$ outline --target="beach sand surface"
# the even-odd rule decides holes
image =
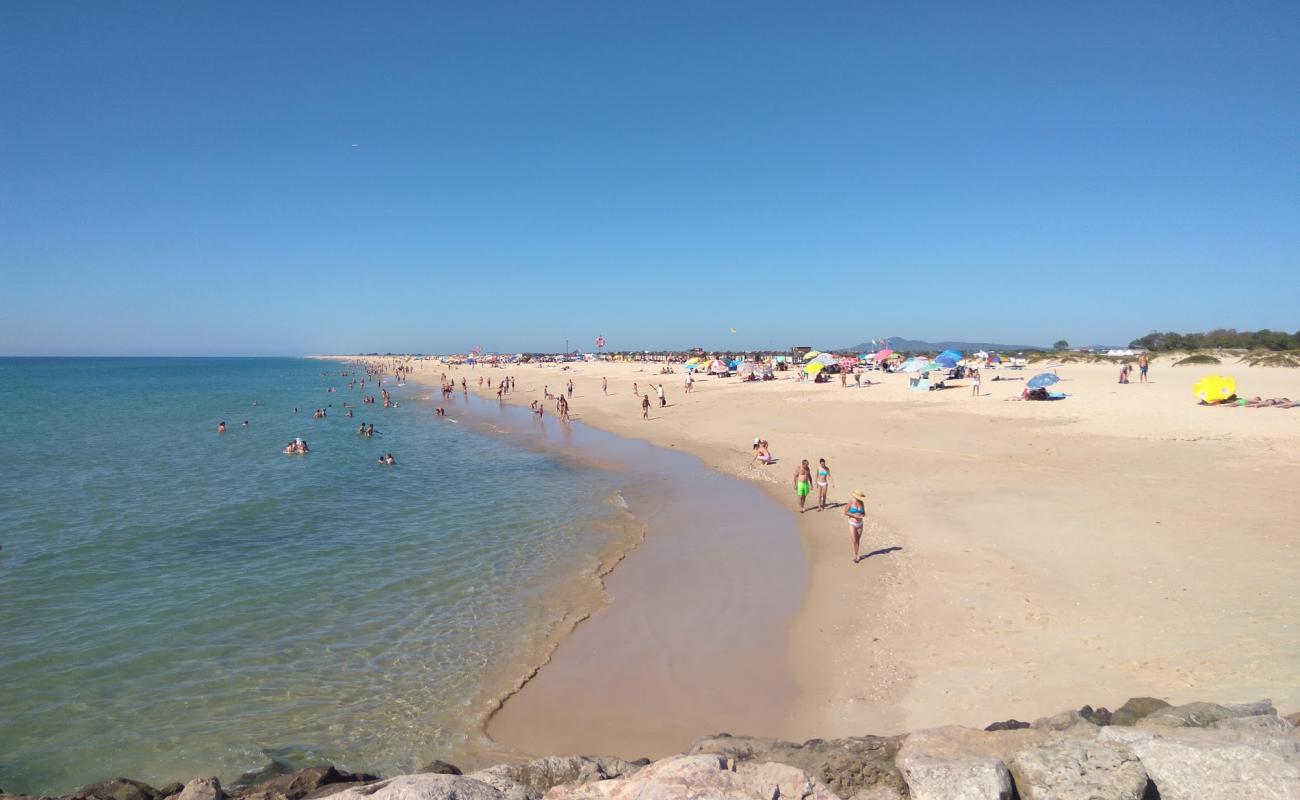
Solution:
[[[476,386],[479,376],[518,380],[508,401],[525,404],[573,379],[572,416],[607,431],[695,454],[713,469],[759,483],[785,508],[797,509],[791,478],[800,459],[826,458],[832,471],[831,508],[802,514],[799,530],[810,564],[809,590],[788,633],[788,664],[799,694],[778,730],[730,731],[795,738],[894,733],[941,724],[983,725],[1010,717],[1029,720],[1086,702],[1115,708],[1130,696],[1151,695],[1176,703],[1204,699],[1232,702],[1271,697],[1283,713],[1300,710],[1300,523],[1300,410],[1198,407],[1190,387],[1207,371],[1233,374],[1243,396],[1300,398],[1300,369],[1173,367],[1156,358],[1148,384],[1119,385],[1112,365],[1068,364],[1057,369],[1067,399],[1054,402],[1012,401],[1034,371],[986,370],[980,397],[962,380],[943,392],[909,390],[906,375],[867,374],[877,385],[854,388],[794,381],[792,372],[763,384],[703,376],[686,395],[681,371],[660,376],[658,363],[591,363],[452,368],[420,361],[417,378],[436,382],[441,371]],[[856,487],[867,491],[866,559],[854,564],[842,505]],[[643,393],[662,381],[670,404],[643,421],[633,384]],[[566,732],[575,751],[607,752],[598,733]],[[751,444],[756,435],[770,441],[778,464],[754,465]]]

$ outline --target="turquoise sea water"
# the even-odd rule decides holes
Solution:
[[[439,421],[417,387],[392,388],[400,408],[366,406],[336,373],[351,366],[300,359],[0,359],[0,547],[0,787],[11,792],[58,792],[116,774],[158,783],[216,772],[227,779],[276,757],[301,762],[323,757],[345,767],[389,773],[474,749],[479,713],[536,655],[616,529],[628,523],[617,502],[617,476],[462,425]],[[310,442],[311,455],[291,458],[280,451],[294,435]],[[354,433],[363,419],[382,434],[370,440]],[[378,467],[376,457],[393,451],[396,467]],[[329,419],[312,419],[317,407],[329,407]],[[352,420],[345,417],[344,401],[357,403]]]

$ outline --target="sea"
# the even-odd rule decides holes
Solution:
[[[364,390],[346,384],[365,377],[356,364],[292,358],[0,358],[0,657],[0,787],[11,793],[51,794],[120,774],[155,784],[215,773],[227,781],[274,760],[291,767],[328,761],[346,769],[395,774],[435,757],[453,759],[490,745],[481,730],[488,712],[535,667],[598,594],[597,571],[637,535],[621,498],[618,472],[436,415],[430,389],[384,380],[398,407],[361,404],[362,394],[380,394],[371,379]],[[294,436],[308,441],[311,454],[293,457],[281,451]],[[361,422],[376,426],[374,438],[356,434]],[[391,451],[395,466],[375,463]]]

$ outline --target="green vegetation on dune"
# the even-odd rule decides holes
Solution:
[[[1235,349],[1257,351],[1279,351],[1300,349],[1300,330],[1294,334],[1266,329],[1255,331],[1238,331],[1234,329],[1216,329],[1205,333],[1153,332],[1132,341],[1129,347],[1145,349],[1154,352],[1177,350],[1194,351],[1208,349]]]

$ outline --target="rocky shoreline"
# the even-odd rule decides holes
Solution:
[[[865,736],[797,743],[722,734],[701,739],[684,753],[654,761],[596,757],[549,757],[516,764],[502,764],[466,774],[451,764],[435,760],[416,773],[388,778],[340,771],[329,764],[291,772],[275,762],[225,788],[212,776],[157,788],[121,777],[87,786],[56,800],[379,800],[609,800],[669,798],[715,798],[727,800],[1157,800],[1300,800],[1300,712],[1281,717],[1270,701],[1224,705],[1201,702],[1175,706],[1154,698],[1133,698],[1115,711],[1087,706],[1029,722],[1006,719],[981,730],[950,725],[889,737]],[[32,796],[7,794],[0,788],[0,800],[37,800]]]

